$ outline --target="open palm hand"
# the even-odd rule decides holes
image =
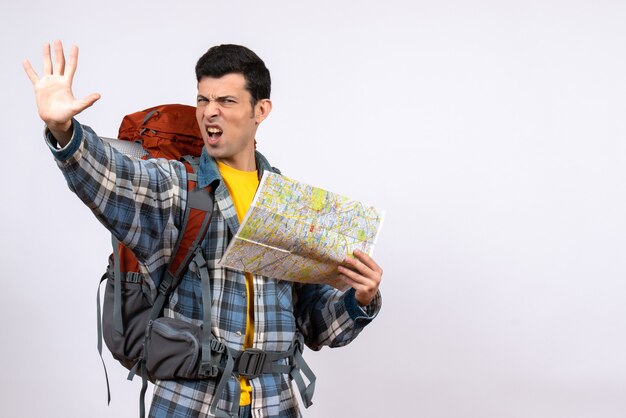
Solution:
[[[65,139],[58,137],[68,132],[71,126],[71,119],[97,101],[101,96],[96,93],[91,94],[82,99],[76,99],[72,91],[73,78],[77,67],[78,55],[78,50],[77,46],[72,46],[67,63],[67,69],[61,41],[56,40],[54,44],[54,66],[52,62],[50,44],[45,44],[43,48],[43,76],[39,77],[28,60],[24,60],[23,65],[26,73],[33,84],[39,115],[58,140]]]

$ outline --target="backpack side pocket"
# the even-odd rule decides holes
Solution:
[[[152,378],[163,380],[182,379],[197,379],[198,365],[200,360],[202,331],[199,326],[178,319],[161,317],[153,321],[150,326],[148,343],[146,348],[145,359],[148,372]]]

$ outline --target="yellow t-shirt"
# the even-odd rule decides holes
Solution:
[[[217,162],[218,168],[233,201],[239,222],[241,223],[251,204],[259,184],[258,173],[257,171],[248,172],[235,169],[223,163]],[[246,332],[244,342],[244,348],[251,348],[254,340],[254,317],[253,278],[250,273],[245,273],[246,280],[247,300],[247,313]],[[239,377],[241,388],[240,406],[245,406],[251,404],[251,395],[252,389],[247,379]]]

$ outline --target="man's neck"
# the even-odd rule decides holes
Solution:
[[[235,161],[231,159],[216,159],[216,161],[220,163],[228,166],[236,170],[248,172],[257,171],[256,162],[254,155],[251,159],[244,161]]]

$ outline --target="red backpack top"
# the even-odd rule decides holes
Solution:
[[[200,157],[204,144],[195,114],[196,108],[191,106],[179,104],[166,104],[153,107],[126,115],[123,119],[119,128],[118,138],[129,143],[104,138],[106,141],[121,151],[129,155],[145,159],[152,158],[164,158],[174,160],[182,160],[185,156]],[[123,274],[130,272],[139,272],[139,265],[134,255],[120,242],[118,246],[119,256],[119,262],[118,267]],[[191,165],[184,160],[188,173],[194,173]],[[188,184],[188,190],[193,190],[196,181]],[[178,256],[182,257],[188,248],[184,248]]]
[[[119,129],[118,138],[123,140],[139,142],[152,158],[162,158],[179,160],[184,156],[188,155],[196,157],[200,156],[204,145],[196,117],[196,108],[191,106],[179,104],[168,104],[153,107],[127,115],[123,118]]]

